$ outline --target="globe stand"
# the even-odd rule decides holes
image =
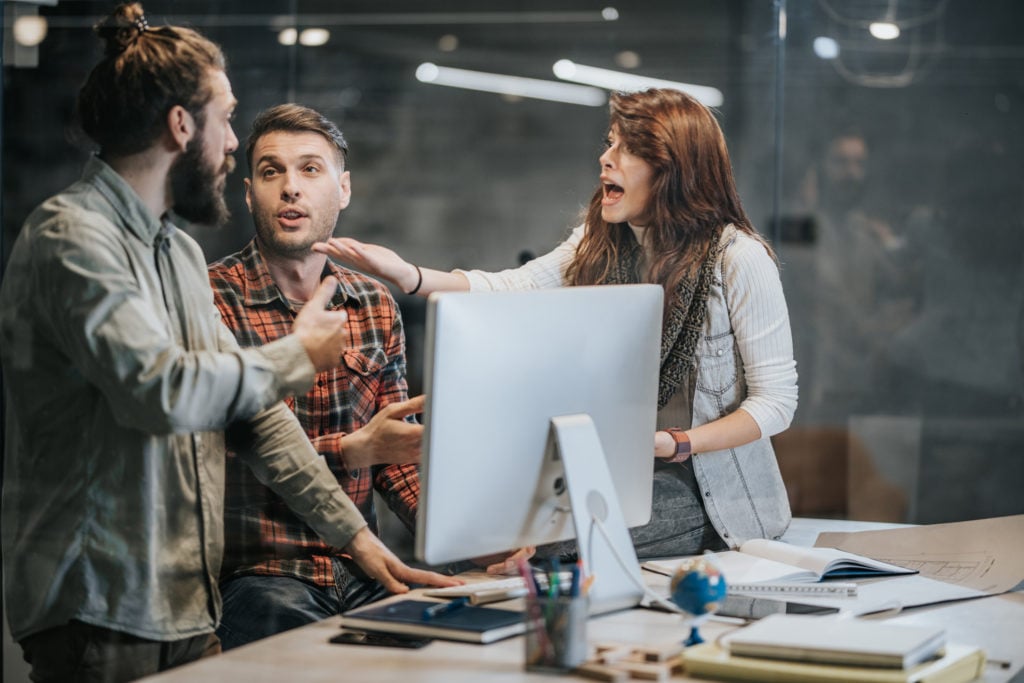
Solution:
[[[699,628],[706,620],[709,615],[704,615],[701,617],[696,617],[691,621],[689,635],[683,642],[683,646],[688,647],[706,642],[699,632]]]
[[[689,624],[690,632],[683,645],[687,647],[705,642],[699,632],[699,628],[718,608],[727,595],[727,586],[719,568],[713,561],[708,561],[703,558],[696,558],[682,562],[670,581],[671,599],[682,611],[690,616]]]

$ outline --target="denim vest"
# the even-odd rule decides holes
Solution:
[[[692,458],[694,473],[709,519],[725,543],[733,549],[749,538],[779,539],[788,527],[791,517],[788,499],[769,436],[728,450],[697,453]],[[729,250],[740,236],[731,224],[724,229],[722,239],[724,246],[715,268],[715,275],[709,293],[703,339],[699,342],[688,391],[680,390],[658,414],[658,429],[676,425],[687,428],[712,422],[737,410],[747,393],[744,369],[732,329],[722,270],[723,260],[729,257]],[[689,412],[689,425],[685,420],[680,411]]]

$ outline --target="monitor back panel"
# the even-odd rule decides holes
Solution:
[[[428,302],[425,371],[426,408],[421,500],[418,515],[417,556],[431,565],[574,536],[567,496],[557,500],[550,494],[557,478],[544,463],[551,416],[586,413],[594,420],[627,525],[645,524],[650,515],[663,290],[656,285],[617,285],[509,292],[434,294]]]

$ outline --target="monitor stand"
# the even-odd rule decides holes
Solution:
[[[588,593],[590,614],[599,614],[633,607],[640,603],[643,593],[640,567],[607,465],[602,446],[593,420],[585,414],[552,417],[545,459],[551,464],[560,460],[565,477],[584,575],[594,577]]]

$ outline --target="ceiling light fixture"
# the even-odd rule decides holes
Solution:
[[[596,88],[522,77],[482,72],[439,66],[430,62],[420,64],[415,73],[417,80],[426,83],[496,93],[508,96],[515,96],[533,98],[587,106],[602,106],[608,100],[604,92]]]
[[[892,40],[898,38],[900,34],[900,28],[894,23],[887,21],[871,22],[868,27],[871,35],[880,40]]]
[[[330,33],[327,29],[321,28],[308,28],[301,31],[298,38],[300,44],[304,46],[320,46],[326,44],[330,37]]]
[[[618,52],[615,56],[615,62],[619,67],[627,69],[637,69],[641,64],[641,57],[637,52],[630,50],[625,50]]]
[[[45,39],[48,29],[47,19],[45,17],[33,14],[18,16],[14,22],[12,31],[16,43],[25,47],[32,47],[37,46]]]
[[[706,106],[714,107],[721,106],[724,100],[722,92],[714,87],[691,84],[646,77],[600,68],[577,64],[567,59],[560,59],[553,66],[553,72],[560,79],[604,88],[609,90],[633,92],[650,88],[669,88],[687,93]]]
[[[289,27],[281,30],[278,34],[278,43],[285,46],[291,46],[296,44],[298,36],[297,29],[293,27]]]
[[[825,36],[819,36],[814,39],[813,44],[813,49],[816,55],[820,58],[826,60],[834,59],[839,56],[840,50],[838,42],[833,38]]]
[[[438,40],[438,49],[444,52],[453,52],[458,48],[459,40],[455,34],[444,34]]]

